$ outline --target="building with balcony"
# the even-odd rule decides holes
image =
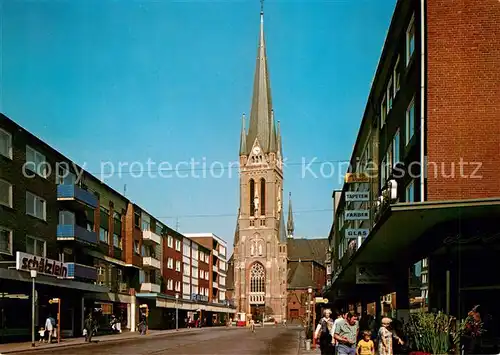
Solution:
[[[500,320],[495,300],[499,297],[496,277],[484,277],[471,270],[492,269],[498,247],[496,224],[500,211],[500,183],[498,179],[500,158],[496,141],[500,134],[498,88],[500,69],[492,60],[499,52],[490,45],[498,42],[499,30],[496,22],[500,12],[498,4],[485,0],[478,0],[473,8],[463,3],[412,1],[397,1],[351,158],[351,162],[335,213],[334,230],[330,235],[334,245],[332,258],[335,266],[329,299],[336,299],[342,308],[354,303],[366,304],[372,302],[379,305],[380,296],[395,293],[398,318],[407,317],[411,300],[422,298],[429,309],[441,310],[463,318],[470,307],[479,302],[484,311]],[[419,276],[420,288],[409,284],[408,270]],[[477,37],[470,28],[474,28],[485,35]]]
[[[227,250],[227,243],[213,233],[186,233],[185,236],[203,246],[210,251],[210,261],[211,271],[209,277],[209,301],[216,303],[225,303],[226,299],[226,288],[227,266],[226,252]]]

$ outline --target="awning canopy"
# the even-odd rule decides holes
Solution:
[[[40,274],[36,278],[36,283],[51,286],[67,288],[89,292],[97,292],[101,293],[110,291],[107,287],[93,284],[66,279],[61,279]],[[14,270],[16,269],[0,269],[0,279],[7,279],[26,282],[32,282],[32,280],[29,272]]]
[[[399,264],[404,261],[409,266],[414,262],[426,256],[430,247],[435,248],[447,238],[458,242],[462,236],[471,232],[467,226],[475,222],[497,220],[500,216],[500,198],[492,199],[449,201],[411,203],[399,203],[390,205],[380,220],[373,228],[368,236],[335,281],[336,285],[356,283],[356,265],[363,264]],[[447,228],[438,228],[445,225]]]
[[[198,311],[200,310],[212,312],[229,313],[234,313],[236,308],[210,303],[199,303],[184,299],[180,298],[176,301],[175,297],[157,293],[139,293],[135,296],[139,299],[144,299],[150,300],[155,302],[156,307],[165,308],[177,308],[182,310],[193,311]]]

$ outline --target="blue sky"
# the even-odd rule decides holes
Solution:
[[[0,1],[1,44],[0,111],[90,171],[99,174],[103,162],[113,162],[116,174],[105,181],[120,192],[126,183],[128,197],[171,226],[185,232],[214,232],[232,244],[239,198],[239,184],[236,170],[225,170],[222,178],[160,177],[156,171],[133,178],[125,165],[118,174],[118,162],[137,162],[133,169],[147,168],[147,161],[167,162],[173,166],[182,161],[218,161],[226,166],[237,160],[242,112],[249,115],[259,24],[259,1],[77,1]],[[308,173],[303,178],[301,162],[349,160],[366,102],[371,83],[396,0],[332,1],[267,1],[265,5],[265,32],[275,116],[281,123],[284,153],[290,164],[285,170],[285,196],[292,192],[297,236],[327,237],[332,221],[332,190],[341,186],[337,172],[331,177],[320,177],[320,164],[311,165],[318,178]]]

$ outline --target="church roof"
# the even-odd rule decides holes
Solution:
[[[311,285],[312,281],[311,269],[308,263],[307,264],[303,262],[299,261],[300,262],[294,262],[289,265],[291,267],[291,271],[289,275],[288,284],[288,288],[305,288]]]
[[[295,239],[288,239],[288,244],[287,248],[288,252],[288,258],[290,261],[307,260],[313,260],[317,262],[322,265],[325,263],[326,255],[329,245],[328,238],[308,239]]]
[[[252,100],[248,133],[246,137],[246,143],[243,145],[243,136],[240,145],[240,154],[249,154],[249,150],[253,147],[255,140],[257,139],[264,153],[275,152],[279,146],[279,139],[276,132],[274,121],[270,82],[269,75],[264,34],[264,12],[261,8],[260,18],[261,16],[259,43],[257,53]]]

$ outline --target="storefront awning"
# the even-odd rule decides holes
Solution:
[[[500,215],[500,198],[492,199],[426,202],[416,203],[401,203],[390,205],[380,220],[373,228],[368,236],[339,275],[335,283],[356,284],[356,265],[363,264],[393,264],[405,259],[409,255],[414,255],[413,251],[429,230],[440,224],[454,221],[459,222],[477,219],[494,218],[498,219]],[[446,238],[446,235],[435,236],[441,238]],[[409,264],[413,260],[408,260]]]
[[[199,311],[199,310],[212,312],[229,313],[234,313],[236,309],[229,307],[225,307],[225,306],[207,303],[200,303],[194,302],[190,300],[186,300],[181,298],[176,301],[174,297],[156,293],[140,293],[135,296],[139,299],[145,299],[154,300],[156,303],[156,307],[165,308],[174,308],[178,307],[178,309],[190,311]]]
[[[108,292],[108,288],[103,286],[96,285],[67,279],[61,279],[54,277],[47,276],[40,274],[36,277],[36,283],[41,284],[58,287],[70,288],[87,292]],[[32,282],[29,272],[14,270],[16,269],[0,269],[0,279],[6,279],[18,281],[28,282]]]

